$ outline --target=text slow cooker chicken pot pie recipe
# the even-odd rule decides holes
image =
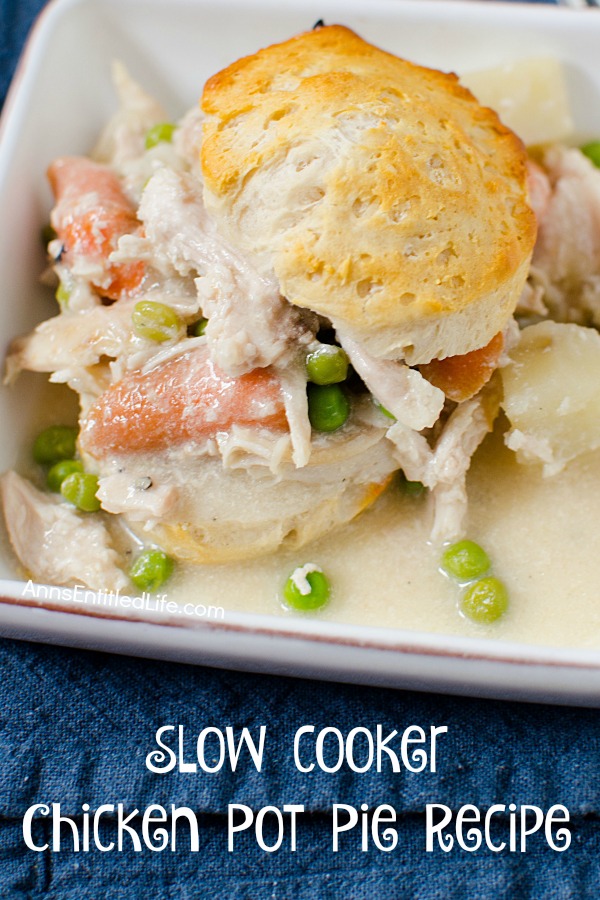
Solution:
[[[383,53],[339,25],[314,30],[240,60],[207,81],[200,105],[177,124],[116,65],[114,75],[122,104],[89,158],[69,156],[52,161],[48,175],[55,199],[47,245],[60,311],[12,346],[6,366],[10,380],[26,368],[74,390],[81,404],[77,430],[60,419],[39,434],[31,451],[35,464],[2,476],[2,497],[10,540],[25,573],[39,581],[107,590],[169,590],[169,597],[256,611],[317,610],[322,619],[585,644],[598,617],[593,604],[600,571],[590,571],[584,535],[600,504],[600,339],[600,173],[592,161],[600,146],[575,149],[548,142],[528,155],[521,140],[452,76]]]

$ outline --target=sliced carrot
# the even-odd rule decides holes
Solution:
[[[447,398],[459,402],[466,400],[475,395],[490,379],[498,364],[503,348],[503,334],[499,331],[486,346],[462,355],[453,356],[440,360],[433,360],[429,363],[419,366],[420,372],[429,382],[443,391]]]
[[[94,286],[101,295],[113,300],[130,295],[138,288],[144,275],[144,265],[140,262],[118,264],[110,263],[107,258],[116,249],[120,236],[137,232],[140,226],[137,220],[134,207],[125,194],[117,176],[110,168],[83,157],[64,157],[55,161],[48,170],[48,177],[57,203],[51,215],[52,224],[65,248],[68,262],[69,254],[87,259],[92,263],[102,265],[106,274],[105,278],[98,279]]]
[[[83,450],[98,457],[108,452],[135,452],[160,450],[189,441],[201,440],[230,429],[232,425],[264,427],[275,430],[285,430],[287,423],[280,383],[269,369],[258,369],[237,378],[228,377],[219,371],[211,361],[205,348],[197,348],[167,361],[146,373],[134,372],[106,390],[89,410],[82,424],[80,442]]]

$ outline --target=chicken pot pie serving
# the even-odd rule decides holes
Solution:
[[[429,493],[430,539],[443,555],[442,568],[466,588],[462,609],[476,621],[488,621],[505,608],[506,600],[486,553],[469,539],[466,477],[472,456],[503,410],[508,418],[506,441],[523,463],[538,462],[552,475],[577,454],[600,445],[595,389],[573,399],[568,381],[554,382],[556,367],[598,366],[600,247],[592,224],[591,197],[600,196],[600,175],[585,154],[559,146],[544,146],[530,159],[521,140],[452,75],[424,68],[379,50],[342,26],[320,27],[240,60],[208,79],[200,106],[174,125],[118,64],[114,74],[122,105],[89,157],[63,157],[52,162],[47,174],[55,197],[48,248],[60,312],[14,343],[6,363],[9,380],[27,368],[75,390],[81,404],[77,434],[61,422],[40,435],[33,450],[38,467],[29,480],[12,471],[1,478],[8,534],[24,569],[38,580],[97,588],[158,587],[176,566],[212,566],[297,550],[298,566],[284,592],[291,606],[315,607],[330,594],[326,578],[300,549],[311,542],[311,559],[321,538],[357,517],[400,479]],[[573,201],[577,191],[586,252],[572,252],[563,224]],[[582,415],[591,424],[577,441],[571,435]],[[95,552],[76,556],[71,548],[85,544]]]

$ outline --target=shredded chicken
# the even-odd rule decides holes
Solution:
[[[536,292],[535,301],[537,305],[542,301],[548,308],[552,317],[560,321],[570,321],[582,324],[590,321],[600,326],[600,172],[579,150],[553,146],[544,154],[543,163],[547,176],[549,196],[539,202],[536,211],[538,219],[538,237],[533,257],[531,284]],[[542,180],[538,172],[537,181]]]
[[[540,278],[536,276],[533,266],[530,271],[528,280],[525,285],[519,300],[515,314],[521,317],[536,316],[543,317],[548,314],[548,308],[544,302],[544,298],[546,291]]]
[[[272,434],[266,434],[253,428],[246,428],[235,425],[227,432],[220,433],[216,439],[216,445],[222,457],[223,467],[227,469],[241,468],[246,469],[258,466],[265,466],[273,474],[279,474],[284,466],[289,462],[291,442],[289,434],[285,434],[274,440]]]
[[[7,361],[7,376],[10,381],[22,370],[54,373],[52,381],[67,382],[76,369],[96,365],[102,356],[114,358],[119,357],[143,346],[141,341],[133,335],[131,324],[132,304],[122,303],[110,307],[96,306],[76,313],[66,312],[40,323],[31,334],[14,342]]]
[[[437,420],[444,405],[444,394],[440,389],[433,386],[418,372],[399,362],[374,358],[355,341],[337,330],[338,337],[353,366],[373,395],[401,424],[416,431],[432,427]]]
[[[119,243],[124,253],[133,250],[132,258],[151,258],[157,267],[167,271],[172,268],[181,276],[197,275],[196,284],[203,313],[209,320],[206,334],[214,361],[226,373],[237,376],[256,368],[289,361],[292,343],[307,343],[314,338],[314,333],[304,322],[302,312],[281,298],[276,280],[261,276],[249,260],[225,243],[205,211],[198,180],[164,168],[158,171],[147,185],[138,212],[146,233],[144,239],[126,238]]]
[[[538,221],[541,221],[547,212],[552,194],[552,189],[547,175],[543,168],[533,160],[529,159],[527,165],[527,181],[529,196],[529,203],[535,214]]]
[[[293,450],[293,461],[297,467],[303,467],[309,462],[311,451],[311,439],[312,435],[310,422],[308,416],[308,404],[306,386],[307,382],[306,369],[303,359],[298,358],[292,363],[285,367],[278,368],[278,374],[280,379]]]
[[[484,437],[491,429],[490,417],[484,403],[483,394],[476,397],[457,406],[450,416],[435,447],[433,455],[429,463],[425,482],[427,486],[433,487],[440,483],[450,483],[458,480],[468,469],[472,456]]]
[[[129,581],[117,565],[118,555],[111,546],[108,533],[101,520],[95,516],[81,515],[54,495],[43,494],[12,470],[0,477],[0,489],[9,536],[16,553],[25,569],[33,573],[39,581],[68,586],[83,585],[96,590],[113,590],[127,588]]]
[[[144,154],[145,135],[151,127],[167,120],[167,115],[162,106],[142,89],[139,84],[132,79],[122,63],[115,61],[112,66],[112,80],[118,96],[119,108],[106,125],[92,153],[92,158],[98,162],[109,164],[120,171],[126,163],[139,158]]]
[[[173,144],[178,156],[186,163],[187,167],[199,181],[203,181],[200,162],[200,149],[202,141],[202,134],[204,115],[199,106],[195,106],[185,114],[173,136]]]
[[[432,541],[437,542],[452,540],[464,536],[468,504],[466,485],[466,477],[473,455],[487,433],[492,429],[493,421],[481,395],[459,405],[451,415],[437,444],[428,468],[427,481],[433,489],[434,521],[431,536]]]
[[[123,300],[108,307],[100,305],[74,312],[69,309],[39,324],[31,334],[12,343],[6,364],[6,380],[11,383],[22,370],[52,373],[50,381],[67,384],[76,391],[98,393],[107,386],[102,372],[95,374],[89,370],[104,359],[111,360],[110,369],[112,381],[120,380],[126,372],[141,368],[143,370],[155,365],[172,355],[177,355],[192,348],[198,342],[205,342],[205,338],[193,338],[167,346],[141,338],[135,332],[132,321],[135,298],[130,301]],[[175,298],[161,295],[182,317],[193,318],[197,310],[190,306],[185,297]],[[96,375],[102,376],[98,382]]]
[[[395,423],[386,434],[395,446],[395,455],[407,478],[412,481],[419,481],[432,490],[434,510],[434,521],[431,537],[434,542],[443,542],[464,536],[467,510],[466,476],[473,454],[487,433],[491,431],[496,410],[484,392],[458,405],[447,420],[433,449],[429,445],[425,437],[410,430],[400,423]]]
[[[127,514],[132,521],[154,522],[169,513],[177,502],[178,491],[175,486],[167,484],[154,485],[150,477],[133,478],[126,473],[117,472],[99,479],[99,487],[97,495],[105,511],[115,514]]]
[[[440,544],[455,541],[465,537],[467,529],[468,500],[466,488],[466,474],[456,481],[451,483],[439,483],[432,493],[434,519],[431,531],[431,541],[436,544]]]
[[[400,422],[396,422],[387,430],[387,438],[394,444],[394,454],[400,467],[409,481],[420,481],[424,484],[432,454],[430,446],[425,436],[409,428]]]
[[[464,536],[468,505],[467,490],[467,474],[473,455],[488,432],[492,430],[494,415],[490,415],[489,405],[483,393],[458,405],[448,420],[436,447],[428,468],[427,478],[433,487],[434,518],[431,539],[435,542],[450,541]]]

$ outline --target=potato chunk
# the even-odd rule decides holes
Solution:
[[[505,439],[507,446],[516,451],[518,460],[524,463],[543,463],[545,475],[551,475],[561,470],[567,462],[580,454],[600,447],[600,336],[596,330],[572,324],[563,324],[547,321],[526,328],[522,333],[519,344],[510,354],[511,363],[501,371],[504,389],[503,407],[512,426]]]
[[[488,69],[461,75],[461,82],[468,87],[481,103],[495,110],[505,125],[510,128],[529,146],[563,140],[572,134],[573,127],[563,69],[559,61],[551,58],[529,58]]]

